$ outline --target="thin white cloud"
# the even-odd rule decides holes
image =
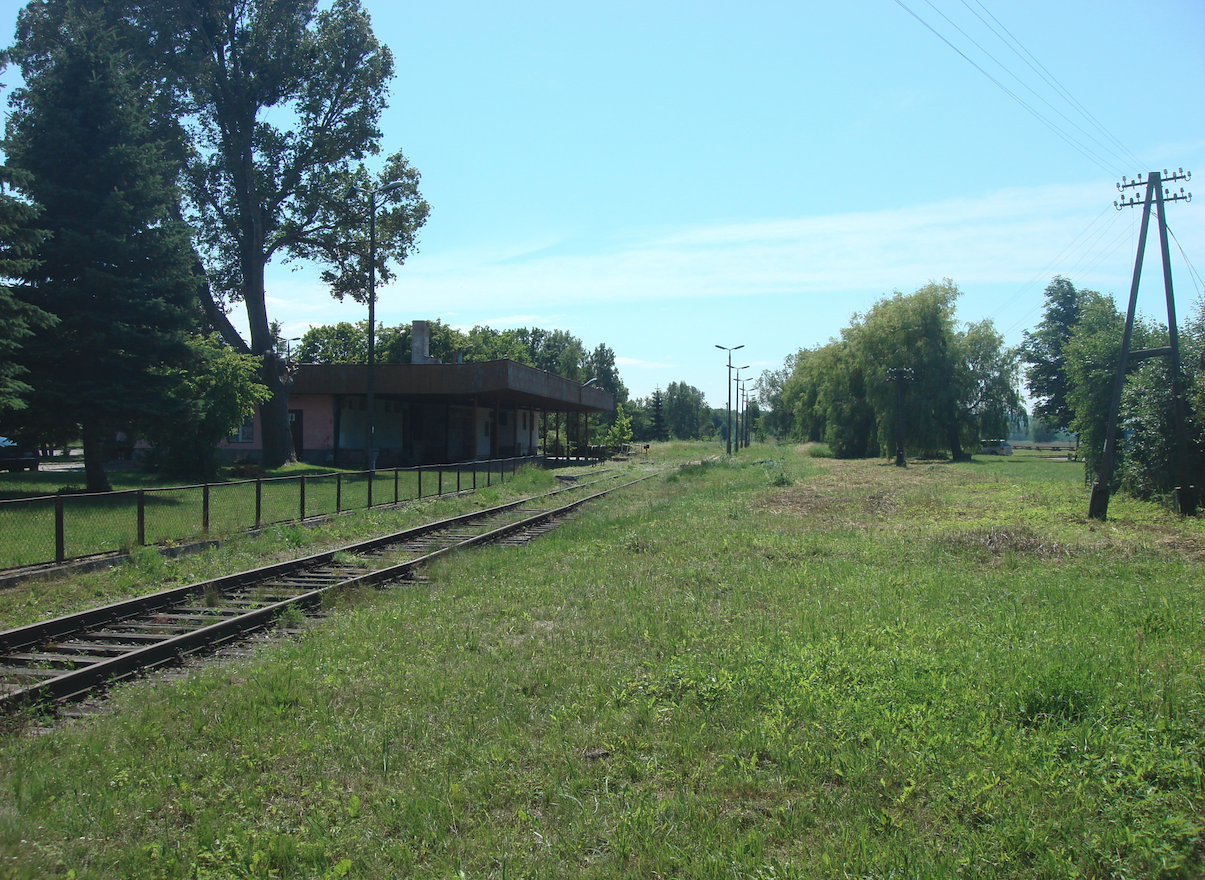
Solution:
[[[675,364],[664,362],[656,362],[621,356],[615,356],[615,362],[617,366],[644,369],[662,369],[673,368]]]
[[[553,324],[562,319],[564,315],[549,315],[534,313],[530,314],[524,314],[485,318],[480,323],[491,327],[500,328],[538,326],[546,326]]]
[[[409,301],[435,306],[454,297],[459,307],[480,309],[500,300],[521,301],[528,305],[552,305],[570,298],[576,303],[752,294],[796,293],[823,295],[850,289],[910,289],[932,278],[953,277],[961,284],[1024,283],[1097,216],[1111,198],[1111,184],[1006,190],[975,199],[957,199],[899,209],[791,219],[706,224],[614,243],[602,250],[499,261],[488,258],[451,264],[448,260],[416,258],[407,268],[405,287]],[[1092,281],[1113,280],[1120,266],[1104,266]]]
[[[1006,189],[976,198],[958,198],[897,209],[751,221],[716,222],[677,229],[633,232],[598,245],[561,241],[555,252],[535,248],[533,241],[509,246],[486,243],[478,249],[414,256],[394,283],[380,291],[377,315],[387,324],[421,315],[447,316],[450,303],[463,315],[497,315],[499,303],[520,303],[530,311],[473,320],[493,326],[552,325],[564,318],[566,305],[605,304],[739,296],[787,295],[828,309],[845,292],[912,290],[932,279],[953,278],[964,288],[986,285],[1026,286],[1073,267],[1070,257],[1058,257],[1077,236],[1112,218],[1113,182],[1099,181],[1088,184]],[[292,276],[278,277],[272,283],[273,300],[296,321],[360,320],[362,305],[334,302],[321,286]],[[1075,283],[1105,290],[1126,288],[1134,254],[1118,241],[1116,230],[1074,258],[1084,268]],[[1205,239],[1205,222],[1195,212],[1181,211],[1173,218],[1178,237],[1190,253],[1200,253]]]

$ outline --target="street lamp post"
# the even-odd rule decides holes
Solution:
[[[728,369],[727,378],[728,391],[727,404],[727,454],[730,456],[732,452],[732,394],[731,390],[732,374],[732,351],[743,348],[744,344],[732,347],[727,347],[717,344],[714,347],[728,352],[728,360],[727,365]]]
[[[741,433],[736,435],[736,440],[740,443],[742,450],[748,445],[748,435],[750,435],[750,391],[748,391],[748,379],[741,380]]]
[[[735,384],[738,390],[737,413],[737,447],[738,453],[741,446],[740,437],[741,431],[740,427],[743,422],[741,421],[740,386],[741,381],[739,375],[740,371],[744,369],[748,369],[750,365],[745,365],[740,367],[735,368],[736,374]],[[730,376],[730,386],[729,390],[731,398],[731,390],[732,382]]]
[[[752,397],[748,384],[747,379],[744,391],[744,402],[745,424],[743,439],[744,447],[749,448],[751,432],[749,409]]]
[[[592,377],[580,385],[579,390],[579,406],[582,402],[582,390],[593,385],[598,382],[598,377]],[[585,442],[584,447],[588,457],[589,451],[589,415],[587,411],[585,421]],[[579,429],[579,456],[583,446],[581,434]]]
[[[372,472],[376,469],[374,441],[375,425],[374,410],[375,322],[375,254],[376,250],[375,221],[377,210],[377,198],[393,192],[405,185],[403,181],[393,181],[376,188],[368,188],[369,206],[369,229],[368,322],[366,401],[368,418],[366,447],[367,469]]]

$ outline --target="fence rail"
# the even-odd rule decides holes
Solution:
[[[176,543],[279,524],[478,489],[503,481],[521,465],[540,460],[531,456],[405,468],[257,479],[185,486],[46,496],[0,501],[0,570],[68,561],[117,552],[142,545]]]

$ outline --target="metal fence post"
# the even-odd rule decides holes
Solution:
[[[457,494],[459,494],[461,490],[461,469],[459,465],[457,465],[456,477],[457,477],[456,484],[457,482]]]
[[[400,500],[399,487],[399,469],[395,467],[393,470],[394,478],[394,505],[398,504]]]
[[[137,489],[137,542],[138,546],[145,546],[145,494],[143,489]]]
[[[255,481],[255,528],[260,529],[262,522],[262,480],[258,478]]]
[[[306,517],[306,477],[303,475],[299,477],[299,522],[303,522]]]
[[[437,486],[437,494],[442,497],[443,491],[442,487],[443,481],[443,468],[438,469]]]
[[[368,472],[367,501],[367,508],[370,509],[373,507],[373,483],[374,471],[370,470]]]
[[[206,482],[203,487],[202,522],[202,528],[203,534],[208,535],[210,522],[210,486]]]
[[[422,472],[421,466],[416,469],[417,471],[417,496],[421,501],[422,495]]]
[[[477,486],[477,474],[476,459],[472,463],[472,488],[475,493]]]
[[[56,563],[63,563],[65,559],[65,555],[64,500],[62,496],[57,496],[55,502],[55,529]]]
[[[336,512],[337,514],[341,512],[342,480],[342,473],[336,473]]]

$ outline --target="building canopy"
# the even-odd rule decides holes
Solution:
[[[377,364],[374,368],[374,392],[377,396],[414,402],[540,410],[550,412],[600,413],[614,411],[614,397],[612,393],[509,360],[451,364]],[[334,365],[302,364],[297,369],[289,395],[364,395],[367,389],[368,365]]]

